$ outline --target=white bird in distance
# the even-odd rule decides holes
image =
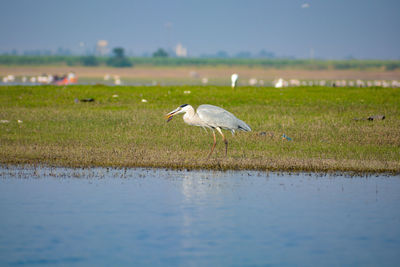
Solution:
[[[275,88],[282,88],[283,86],[283,80],[281,77],[278,81],[278,82],[275,83]]]
[[[238,78],[239,77],[238,74],[235,73],[231,75],[232,88],[235,88],[237,84]]]

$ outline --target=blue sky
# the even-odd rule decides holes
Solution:
[[[121,46],[137,55],[147,52],[153,52],[160,47],[166,48],[174,46],[179,42],[185,46],[191,56],[215,53],[222,50],[232,55],[242,51],[257,53],[262,49],[273,52],[279,56],[294,56],[298,58],[309,58],[312,52],[315,58],[336,59],[346,58],[350,56],[363,59],[400,59],[400,0],[311,0],[307,1],[291,0],[249,0],[235,1],[215,0],[187,1],[170,0],[166,1],[102,0],[1,0],[0,17],[0,51],[48,49],[56,50],[59,46],[79,52],[79,43],[84,42],[88,48],[93,48],[97,40],[107,39],[111,47]]]

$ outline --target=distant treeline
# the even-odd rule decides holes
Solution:
[[[131,63],[131,66],[214,66],[240,66],[259,67],[283,69],[286,68],[293,68],[315,70],[324,70],[335,69],[339,70],[352,69],[357,69],[361,70],[370,69],[376,69],[391,70],[400,69],[400,60],[320,60],[316,59],[312,60],[298,59],[265,59],[225,58],[175,58],[127,57],[124,59]],[[56,65],[79,66],[116,66],[116,64],[110,61],[110,57],[80,56],[39,56],[5,55],[0,55],[0,65],[18,66],[25,65]],[[125,67],[131,67],[128,63]]]

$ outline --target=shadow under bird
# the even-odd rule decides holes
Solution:
[[[199,106],[195,112],[194,108],[190,105],[184,104],[177,108],[166,115],[167,121],[168,122],[172,120],[173,116],[177,114],[184,113],[183,118],[184,122],[190,125],[203,127],[204,129],[208,128],[212,130],[214,142],[208,157],[210,157],[213,152],[216,145],[216,138],[214,129],[216,129],[221,135],[225,144],[225,157],[227,154],[228,144],[227,140],[222,132],[222,129],[231,131],[232,135],[234,134],[236,130],[246,131],[251,131],[251,128],[244,122],[231,113],[224,109],[213,105],[204,104]]]

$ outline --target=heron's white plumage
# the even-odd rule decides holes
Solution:
[[[226,110],[216,106],[206,104],[200,105],[197,109],[197,113],[200,119],[206,124],[210,127],[214,128],[219,127],[223,129],[232,131],[234,133],[235,130],[251,131],[251,129],[248,125]]]
[[[213,134],[214,138],[214,143],[209,156],[213,151],[216,143],[214,129],[216,129],[222,136],[226,146],[226,154],[227,150],[228,142],[220,129],[230,130],[233,134],[236,130],[251,131],[251,128],[243,121],[239,119],[234,115],[228,111],[222,108],[213,105],[205,104],[199,106],[196,112],[191,105],[183,104],[176,109],[167,114],[168,121],[170,121],[174,115],[181,113],[185,113],[183,117],[184,122],[190,125],[204,127],[212,129]]]

